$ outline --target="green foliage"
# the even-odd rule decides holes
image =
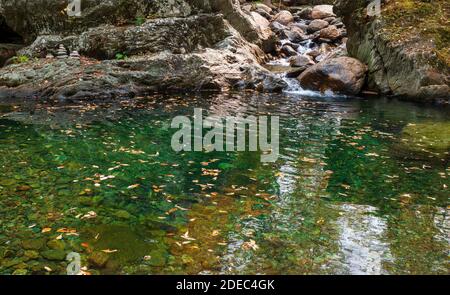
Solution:
[[[16,56],[14,59],[14,62],[19,64],[21,63],[25,63],[29,61],[29,57],[25,55],[18,55],[20,56]]]
[[[127,55],[126,55],[122,53],[116,53],[115,58],[117,60],[124,60],[128,58]]]
[[[145,23],[145,18],[143,17],[136,17],[135,22],[136,26],[140,26]]]

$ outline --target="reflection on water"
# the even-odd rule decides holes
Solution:
[[[342,213],[337,222],[341,232],[339,241],[344,258],[344,262],[342,266],[343,273],[362,275],[360,274],[386,274],[383,265],[385,260],[388,260],[390,255],[389,246],[385,241],[386,221],[379,217],[374,215],[376,208],[370,206],[345,204],[340,207]]]
[[[131,101],[70,106],[10,105],[0,108],[0,273],[30,274],[65,273],[65,255],[73,251],[81,254],[83,270],[86,274],[114,273],[143,274],[153,273],[170,274],[375,274],[448,273],[449,238],[448,197],[449,151],[428,152],[425,146],[412,147],[404,143],[402,129],[409,124],[449,123],[449,110],[380,99],[371,100],[329,97],[310,98],[287,94],[273,95],[249,94],[147,97]],[[276,163],[260,163],[260,152],[174,152],[170,147],[170,120],[177,115],[192,116],[194,107],[202,107],[207,115],[227,116],[280,115],[280,157]]]

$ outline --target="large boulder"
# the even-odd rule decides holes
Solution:
[[[409,100],[450,103],[450,54],[448,40],[450,29],[442,20],[441,16],[445,14],[445,5],[449,2],[444,0],[428,1],[414,1],[415,5],[410,5],[409,1],[395,1],[383,2],[381,15],[367,14],[367,0],[337,0],[336,5],[336,10],[342,17],[347,29],[349,39],[347,43],[348,53],[368,65],[369,70],[368,79],[368,88],[383,94],[393,94]]]
[[[287,25],[293,22],[294,21],[294,17],[293,16],[290,12],[286,10],[283,10],[276,14],[273,20],[283,25]]]
[[[340,57],[338,58],[328,59],[309,68],[301,74],[298,78],[303,88],[313,90],[324,92],[330,90],[336,93],[355,95],[359,93],[364,85],[367,69],[367,67],[359,61],[353,58],[347,57]]]
[[[333,41],[340,38],[341,36],[341,32],[335,25],[331,25],[321,30],[320,31],[320,38],[328,39]]]
[[[312,21],[311,22],[307,28],[308,33],[313,33],[317,31],[321,30],[329,26],[329,24],[327,21],[319,19],[317,19]]]
[[[311,12],[311,17],[314,19],[324,19],[324,18],[336,16],[333,11],[333,6],[331,5],[316,5],[318,6],[314,6]]]

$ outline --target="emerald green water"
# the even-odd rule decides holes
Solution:
[[[94,274],[345,274],[449,274],[449,140],[450,112],[448,108],[436,108],[380,99],[324,99],[282,95],[230,95],[151,97],[139,100],[77,106],[19,105],[1,105],[0,111],[0,274],[65,274],[68,262],[64,260],[68,252],[80,253],[83,272]],[[192,116],[194,107],[202,107],[205,115],[235,116],[239,115],[280,115],[280,157],[276,163],[260,163],[260,152],[174,152],[169,143],[175,130],[170,128],[170,121],[177,115]]]

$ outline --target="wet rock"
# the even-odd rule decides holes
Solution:
[[[423,13],[411,18],[409,12],[413,13],[413,7],[407,9],[407,13],[398,13],[398,9],[395,1],[383,4],[382,21],[377,17],[368,17],[366,9],[367,3],[363,1],[345,0],[338,0],[336,4],[336,11],[341,17],[346,26],[349,38],[347,43],[349,55],[357,58],[369,66],[367,88],[379,93],[396,95],[408,100],[444,103],[450,103],[450,91],[448,46],[435,46],[443,40],[445,33],[448,37],[447,26],[439,21],[439,15],[444,12],[443,6],[422,2],[416,2],[423,6]]]
[[[324,92],[330,90],[337,93],[356,95],[360,92],[365,80],[367,69],[367,67],[359,61],[353,58],[347,57],[340,57],[338,58],[328,59],[311,67],[301,74],[298,78],[302,86],[306,89],[314,90]]]
[[[322,19],[330,17],[334,17],[336,16],[333,11],[333,6],[331,5],[318,5],[314,6],[311,12],[311,17],[314,19]]]
[[[291,42],[298,43],[307,39],[307,37],[303,30],[298,27],[294,26],[292,26],[286,33],[286,35]]]
[[[61,240],[51,240],[47,242],[47,246],[51,249],[56,250],[64,250],[66,245],[65,246],[65,242]]]
[[[315,63],[310,56],[306,55],[296,55],[298,56],[291,57],[289,60],[290,65],[293,67],[299,67],[306,68],[315,64]]]
[[[101,251],[95,251],[88,257],[88,261],[95,267],[99,268],[103,268],[106,264],[108,261],[110,257],[109,254],[105,253]]]
[[[133,217],[134,216],[127,211],[125,210],[116,210],[114,213],[114,214],[117,218],[124,219],[129,219]]]
[[[255,5],[256,9],[260,9],[265,11],[265,12],[270,14],[271,12],[272,14],[272,8],[271,8],[268,6],[262,3],[256,3]]]
[[[329,24],[331,24],[336,21],[337,18],[335,17],[328,17],[323,19],[323,20],[327,21]]]
[[[303,72],[308,68],[306,67],[293,67],[287,72],[286,73],[286,77],[291,78],[296,78]]]
[[[45,258],[49,260],[58,261],[65,260],[66,255],[64,251],[62,250],[47,250],[40,253]]]
[[[281,52],[287,56],[294,56],[298,54],[296,50],[294,50],[291,46],[287,45],[283,45],[282,49],[281,47]]]
[[[24,256],[30,259],[35,259],[39,257],[39,253],[37,251],[31,250],[27,250],[25,251],[24,252]]]
[[[168,253],[163,249],[158,249],[156,250],[152,250],[149,254],[149,255],[144,258],[147,264],[152,265],[150,266],[160,267],[165,266],[165,265],[167,261],[167,257]]]
[[[312,17],[312,10],[314,10],[310,7],[306,7],[308,8],[305,8],[298,12],[296,15],[302,19],[311,19]]]
[[[46,240],[45,238],[37,238],[35,239],[31,239],[23,240],[22,243],[22,247],[27,250],[39,250],[43,248],[45,246]]]
[[[118,251],[110,254],[104,253],[109,255],[109,259],[120,265],[135,260],[140,259],[149,253],[152,249],[150,244],[145,241],[149,236],[148,236],[146,231],[141,229],[137,232],[134,228],[123,225],[112,224],[108,225],[101,225],[86,229],[82,234],[87,240],[92,247],[98,251],[106,249],[116,250]],[[105,255],[101,254],[99,255],[103,256]]]
[[[295,23],[290,25],[292,26],[290,27],[296,27],[300,28],[303,32],[307,32],[308,25],[300,23]]]
[[[320,31],[320,38],[328,39],[332,41],[334,41],[340,38],[341,37],[341,33],[337,27],[333,25],[331,25],[321,30]]]
[[[279,12],[279,13],[275,15],[274,20],[274,21],[278,22],[283,25],[287,25],[293,22],[294,21],[294,17],[293,16],[290,12],[286,10],[283,10]]]
[[[258,8],[255,12],[257,13],[267,20],[270,21],[272,20],[272,16],[268,13],[263,10],[259,9]]]
[[[24,269],[17,269],[11,274],[14,275],[26,275],[28,274],[28,270]]]
[[[260,28],[260,29],[264,30],[270,27],[270,22],[265,18],[258,13],[256,12],[251,12],[251,14],[253,18],[256,23]]]
[[[16,253],[12,250],[13,249],[6,248],[2,249],[2,251],[0,251],[1,255],[1,258],[10,258],[14,256],[15,254]]]
[[[23,260],[22,258],[13,258],[9,259],[5,259],[0,262],[2,267],[7,268],[9,268],[20,264],[24,261]]]
[[[323,20],[317,19],[318,20],[314,20],[308,25],[307,32],[311,34],[312,33],[316,32],[325,28],[329,26],[329,23]]]

